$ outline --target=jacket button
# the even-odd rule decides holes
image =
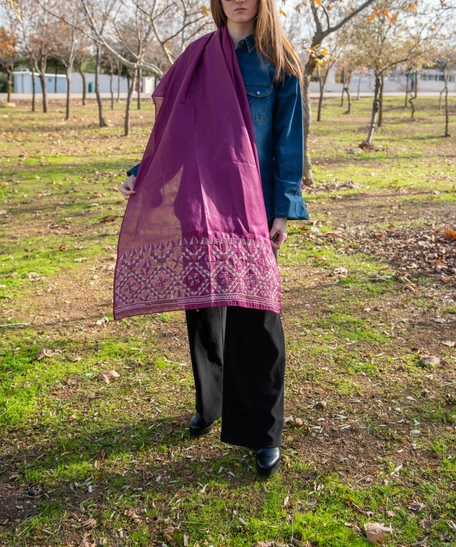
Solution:
[[[260,95],[260,91],[257,91],[257,95]]]

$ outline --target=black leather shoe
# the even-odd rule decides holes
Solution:
[[[203,436],[211,432],[213,428],[213,422],[205,423],[199,413],[195,413],[190,422],[190,436],[194,438]]]
[[[281,451],[280,447],[275,447],[271,448],[261,448],[257,450],[257,454],[256,461],[257,471],[259,475],[265,477],[269,477],[276,473],[279,470],[281,462]]]

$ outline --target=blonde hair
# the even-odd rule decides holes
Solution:
[[[281,80],[286,74],[298,77],[301,83],[303,79],[303,72],[301,62],[295,50],[292,45],[286,37],[283,29],[280,23],[276,7],[273,0],[259,0],[255,28],[255,42],[257,50],[261,53],[263,57],[274,65],[276,69],[274,80]],[[221,2],[227,0],[211,0],[211,14],[218,29],[227,24],[227,17],[223,10]]]

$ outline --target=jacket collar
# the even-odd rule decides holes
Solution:
[[[254,35],[252,34],[239,41],[236,46],[236,50],[241,49],[244,45],[245,44],[249,53],[252,53],[256,48]]]

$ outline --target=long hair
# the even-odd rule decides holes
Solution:
[[[298,77],[302,84],[303,72],[301,62],[294,48],[286,37],[283,29],[280,23],[276,7],[273,0],[259,0],[255,28],[255,43],[258,50],[264,57],[275,66],[276,70],[274,80],[281,80],[286,74]],[[218,29],[227,24],[227,18],[222,7],[222,2],[227,0],[211,0],[211,14]]]

